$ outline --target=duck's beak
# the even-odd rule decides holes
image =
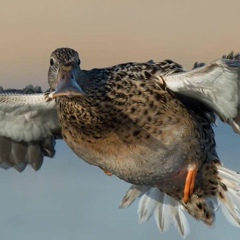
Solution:
[[[67,66],[61,66],[58,73],[57,78],[57,87],[55,91],[51,93],[50,92],[50,97],[53,98],[59,97],[62,96],[74,97],[75,96],[81,96],[85,93],[83,91],[77,83],[76,78],[76,72],[77,72],[74,67],[70,65],[65,65]]]

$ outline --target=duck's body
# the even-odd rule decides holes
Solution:
[[[213,195],[217,196],[217,173],[215,164],[219,161],[215,149],[214,133],[211,127],[211,122],[205,114],[200,112],[195,105],[190,103],[186,106],[174,93],[167,89],[163,79],[155,77],[153,73],[157,70],[160,77],[167,74],[163,66],[167,64],[163,62],[153,66],[151,63],[139,64],[129,64],[118,66],[108,70],[109,74],[103,78],[90,78],[84,77],[84,71],[78,83],[83,92],[80,96],[67,97],[62,95],[57,98],[57,110],[62,129],[63,138],[72,150],[82,159],[88,163],[99,167],[106,172],[113,174],[126,181],[133,184],[157,187],[183,203],[190,213],[195,217],[209,224],[213,221],[212,212],[202,196],[209,191]],[[184,196],[186,178],[190,170],[198,172],[197,176],[198,182],[192,196]],[[213,174],[206,178],[201,177],[206,174],[205,168],[206,164]],[[197,204],[203,206],[200,212]],[[213,184],[208,184],[210,179]],[[198,192],[197,197],[194,192]],[[195,213],[198,208],[198,214]],[[176,68],[178,72],[181,70]]]
[[[183,186],[177,175],[186,175],[188,165],[194,164],[200,167],[204,162],[214,160],[207,157],[208,152],[215,151],[215,145],[210,145],[207,143],[212,142],[214,135],[208,120],[192,109],[187,109],[184,105],[174,94],[167,90],[165,84],[154,78],[143,76],[137,79],[132,70],[132,78],[127,75],[120,78],[118,74],[114,74],[105,81],[100,81],[96,79],[85,80],[83,85],[79,84],[85,94],[81,97],[60,97],[57,101],[57,106],[59,118],[63,129],[63,138],[74,152],[82,159],[90,164],[95,165],[129,182],[136,184],[143,184],[151,186],[161,185],[163,187],[169,185],[169,180],[173,178],[176,180],[176,184]],[[174,187],[172,181],[170,186]],[[207,125],[203,128],[203,123]]]

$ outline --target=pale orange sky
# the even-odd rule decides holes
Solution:
[[[159,61],[169,57],[189,68],[194,61],[211,61],[232,50],[240,51],[239,13],[240,5],[240,0],[221,1],[217,0],[188,1],[176,1],[154,0],[150,1],[130,0],[126,1],[112,0],[88,0],[84,1],[70,0],[66,1],[56,0],[38,1],[24,0],[22,1],[5,1],[0,3],[0,28],[1,32],[0,43],[0,69],[1,73],[0,80],[1,85],[9,87],[19,87],[31,82],[46,87],[46,78],[50,52],[57,48],[65,46],[74,48],[79,52],[82,62],[82,68],[88,68],[109,66],[119,63],[130,61],[146,61],[150,59]]]

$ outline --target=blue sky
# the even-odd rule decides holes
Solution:
[[[1,31],[0,46],[0,84],[4,87],[21,88],[30,83],[34,85],[41,85],[43,89],[47,89],[47,74],[50,53],[58,47],[71,47],[79,51],[82,62],[81,66],[85,69],[110,66],[116,64],[131,61],[147,61],[151,59],[158,61],[169,58],[182,64],[189,69],[195,61],[209,62],[218,58],[232,50],[240,51],[239,11],[240,5],[239,0],[225,1],[211,0],[162,1],[156,0],[147,1],[131,0],[125,2],[121,0],[85,0],[77,1],[47,0],[38,1],[24,0],[22,1],[2,1],[0,5],[0,27]],[[158,239],[166,239],[171,240],[180,239],[178,232],[173,228],[164,234],[160,234],[153,219],[145,224],[139,224],[137,214],[137,202],[128,209],[122,210],[117,207],[130,185],[114,177],[108,177],[99,169],[88,165],[74,155],[64,142],[59,141],[56,147],[57,153],[53,160],[46,158],[41,170],[35,173],[30,167],[20,174],[14,170],[0,170],[0,238],[6,240],[70,240],[102,240],[116,240],[129,239],[133,240]],[[227,222],[220,210],[217,214],[215,227],[210,228],[201,223],[189,218],[191,230],[188,240],[216,239],[220,240],[233,239],[239,239],[240,229],[234,227]],[[228,126],[219,123],[219,127],[215,128],[218,153],[225,166],[240,172],[239,146],[240,139]]]

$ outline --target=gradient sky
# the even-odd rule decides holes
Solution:
[[[0,2],[0,74],[0,84],[4,87],[21,88],[28,84],[41,85],[43,89],[47,89],[47,74],[50,53],[58,47],[71,47],[79,52],[82,62],[82,69],[88,69],[96,67],[103,67],[130,61],[146,61],[152,59],[158,61],[168,58],[172,59],[189,68],[197,61],[209,62],[218,58],[232,50],[240,51],[239,11],[240,7],[240,0],[223,1],[215,0],[204,0],[200,1],[156,0],[143,1],[139,0],[101,0],[71,0],[13,1],[9,0]],[[57,153],[54,159],[46,159],[40,171],[34,172],[30,167],[20,174],[14,170],[0,170],[0,238],[6,240],[70,240],[95,240],[99,239],[110,240],[180,239],[177,231],[173,227],[166,233],[160,234],[152,218],[147,224],[138,224],[136,203],[127,210],[119,210],[118,205],[130,185],[114,177],[107,177],[97,168],[88,165],[79,159],[69,150],[64,142],[59,141],[56,147]],[[231,239],[240,239],[240,229],[235,228],[227,222],[221,212],[218,212],[215,227],[210,228],[189,218],[191,230],[188,240],[216,239],[220,240]],[[220,123],[218,128],[215,128],[219,155],[226,167],[239,171],[240,167],[239,151],[240,138],[234,134],[228,126]]]

